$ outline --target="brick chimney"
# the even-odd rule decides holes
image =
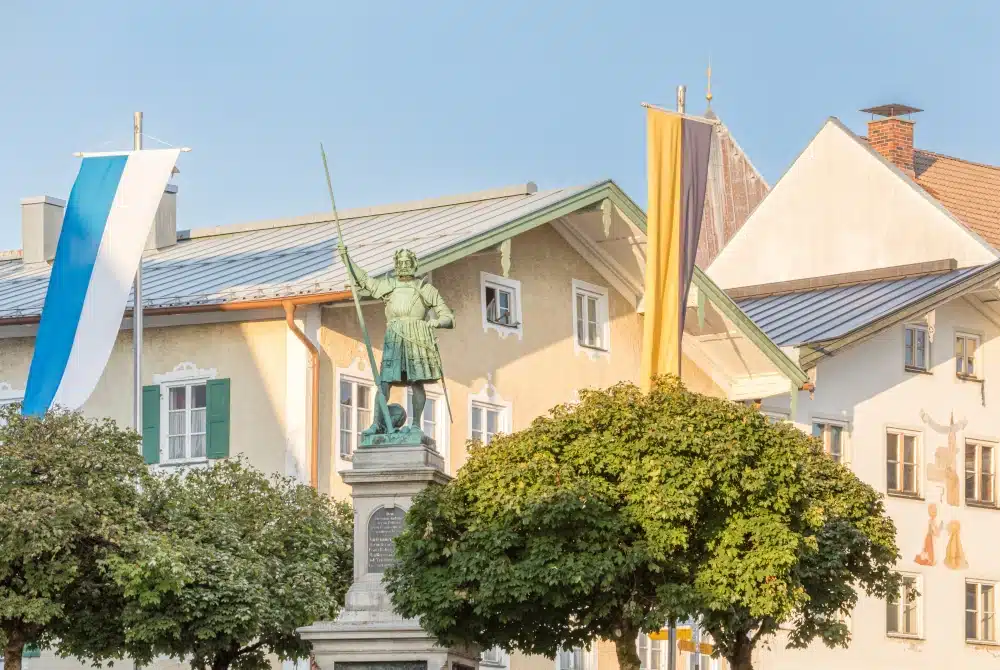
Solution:
[[[868,122],[868,141],[872,148],[912,178],[914,174],[914,121],[902,117],[922,110],[897,103],[860,110],[882,118],[874,118]]]

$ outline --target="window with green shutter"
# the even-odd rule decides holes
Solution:
[[[230,451],[230,379],[215,379],[207,381],[207,458],[212,459],[228,458]]]
[[[154,464],[159,462],[160,458],[160,385],[152,385],[143,387],[142,428],[142,453],[147,464]]]

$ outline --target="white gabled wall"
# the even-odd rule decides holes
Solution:
[[[819,363],[815,394],[800,393],[795,423],[807,432],[815,419],[845,422],[848,433],[846,452],[849,466],[861,479],[886,495],[886,428],[908,429],[920,436],[919,499],[886,496],[885,507],[896,525],[900,572],[919,575],[922,579],[920,613],[922,639],[912,640],[889,637],[886,633],[886,609],[884,601],[862,596],[851,617],[852,643],[848,649],[829,649],[817,641],[806,650],[787,650],[782,636],[759,654],[759,670],[841,670],[847,668],[884,668],[985,670],[1000,667],[1000,646],[966,644],[964,632],[964,589],[967,578],[1000,582],[1000,566],[996,539],[1000,534],[1000,509],[975,508],[964,503],[965,472],[964,451],[966,438],[1000,445],[1000,397],[995,390],[1000,382],[1000,327],[997,313],[959,298],[934,311],[934,340],[931,346],[932,375],[904,371],[903,324],[896,325]],[[979,364],[985,379],[985,394],[979,383],[957,379],[955,372],[954,337],[956,332],[979,334],[983,342]],[[948,437],[922,418],[924,412],[935,424],[947,426],[952,412],[959,427],[956,442],[958,452],[950,461],[955,470],[959,505],[950,505],[942,479],[927,466],[947,464]],[[928,530],[928,505],[937,505],[937,521],[944,524],[934,542],[935,566],[917,564]],[[948,524],[956,522],[967,567],[949,567],[945,562],[951,535]],[[762,409],[787,412],[789,406],[766,400]]]
[[[953,258],[962,266],[985,264],[997,258],[996,251],[957,221],[918,186],[869,148],[866,143],[836,120],[830,118],[707,270],[708,275],[723,289]]]

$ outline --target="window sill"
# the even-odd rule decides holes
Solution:
[[[890,639],[911,642],[924,642],[925,640],[922,635],[899,633],[886,632],[886,637]]]
[[[353,453],[349,454],[338,454],[339,459],[346,462],[352,462],[353,460]]]
[[[926,499],[920,494],[916,493],[910,493],[894,491],[887,491],[886,494],[889,497],[907,500],[918,501],[922,502]]]
[[[910,366],[904,366],[904,371],[911,373],[929,375],[933,375],[933,372],[927,369]]]
[[[507,324],[494,321],[487,319],[486,322],[489,326],[500,328],[512,331],[520,330],[522,324],[519,323],[515,324]]]
[[[996,504],[992,502],[988,502],[971,500],[966,500],[965,503],[967,507],[988,510],[997,510],[998,508]]]
[[[179,467],[202,464],[207,464],[210,460],[207,458],[195,458],[193,459],[182,459],[163,461],[161,461],[157,464],[163,467]]]
[[[985,379],[979,377],[956,374],[956,380],[968,382],[983,384]]]
[[[584,343],[577,340],[577,345],[581,348],[590,351],[598,353],[609,353],[609,349],[596,346],[589,345]]]
[[[990,641],[971,639],[966,638],[966,644],[975,647],[983,647],[996,648],[1000,647],[1000,642],[996,641]]]

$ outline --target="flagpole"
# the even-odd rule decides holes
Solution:
[[[133,329],[134,399],[133,427],[136,432],[142,433],[142,391],[141,358],[143,339],[142,271],[142,261],[141,256],[136,272],[134,282]],[[133,150],[138,151],[142,149],[142,128],[143,112],[135,112],[133,127]]]

